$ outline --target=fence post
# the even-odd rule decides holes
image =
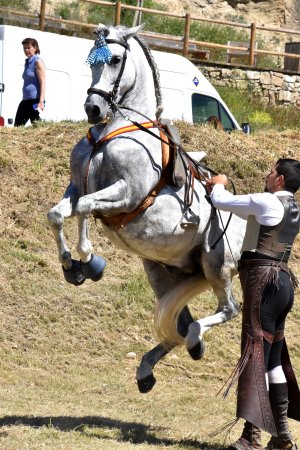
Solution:
[[[138,25],[141,25],[142,15],[142,11],[140,10],[136,10],[135,12],[132,26],[134,27]],[[144,0],[137,0],[137,7],[139,7],[143,8],[143,6]]]
[[[121,17],[121,0],[117,0],[116,2],[115,17],[115,26],[120,25]]]
[[[249,64],[250,66],[254,66],[255,56],[255,47],[256,29],[256,23],[251,23],[251,31],[250,40],[249,59]]]
[[[188,13],[186,13],[185,20],[185,29],[184,33],[183,50],[183,56],[186,57],[187,57],[188,51],[189,38],[190,30],[190,20],[191,22],[190,14]]]
[[[44,31],[45,25],[45,16],[46,4],[46,0],[41,0],[40,12],[39,19],[39,29],[42,31]]]

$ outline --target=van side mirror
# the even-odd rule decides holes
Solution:
[[[244,133],[248,135],[251,133],[251,128],[249,123],[242,123],[241,127]]]

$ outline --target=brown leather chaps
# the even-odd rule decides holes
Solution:
[[[240,260],[239,265],[239,271],[244,300],[243,306],[242,329],[241,356],[237,366],[235,378],[238,378],[237,403],[237,417],[245,419],[261,429],[273,435],[277,434],[268,394],[265,376],[264,357],[264,333],[261,327],[260,318],[260,306],[263,294],[269,285],[278,283],[278,275],[280,270],[284,270],[292,276],[286,264],[268,260]],[[300,391],[290,361],[284,337],[284,342],[281,359],[283,370],[287,379],[289,391],[289,409],[288,416],[300,421]],[[268,341],[271,336],[268,332]]]

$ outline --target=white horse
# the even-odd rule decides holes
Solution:
[[[237,315],[239,310],[232,293],[232,278],[235,273],[245,229],[245,221],[233,215],[228,224],[228,214],[216,212],[208,200],[202,176],[194,178],[193,174],[201,172],[201,164],[196,163],[177,146],[177,173],[173,174],[173,161],[168,159],[168,147],[159,140],[166,141],[167,135],[161,135],[156,122],[162,110],[158,71],[153,58],[147,46],[138,36],[139,27],[132,28],[99,26],[96,31],[97,38],[88,58],[92,71],[92,82],[85,105],[89,122],[93,124],[88,134],[74,148],[70,156],[71,181],[61,201],[48,212],[48,219],[58,247],[59,259],[67,281],[79,286],[85,279],[100,280],[105,266],[105,260],[93,253],[88,234],[88,219],[91,213],[101,220],[106,234],[117,246],[142,258],[147,277],[158,301],[155,316],[155,324],[160,343],[144,355],[137,371],[137,381],[140,392],[148,392],[156,382],[153,373],[154,365],[175,346],[185,344],[193,359],[200,359],[204,351],[203,333],[213,326],[223,323]],[[211,287],[219,300],[215,313],[194,322],[186,305],[193,297]],[[63,230],[64,219],[76,215],[78,219],[79,237],[77,248],[80,260],[73,259],[65,241]],[[193,172],[182,170],[186,165],[192,166]],[[227,223],[226,235],[222,230]]]

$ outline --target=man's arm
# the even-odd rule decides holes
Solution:
[[[273,226],[279,223],[283,216],[283,205],[273,194],[267,193],[262,193],[239,195],[235,195],[226,190],[225,187],[228,183],[228,178],[224,175],[218,175],[211,180],[207,180],[207,186],[211,188],[211,199],[214,206],[218,209],[234,213],[240,217],[245,219],[250,215],[255,216],[257,222],[261,224]]]

